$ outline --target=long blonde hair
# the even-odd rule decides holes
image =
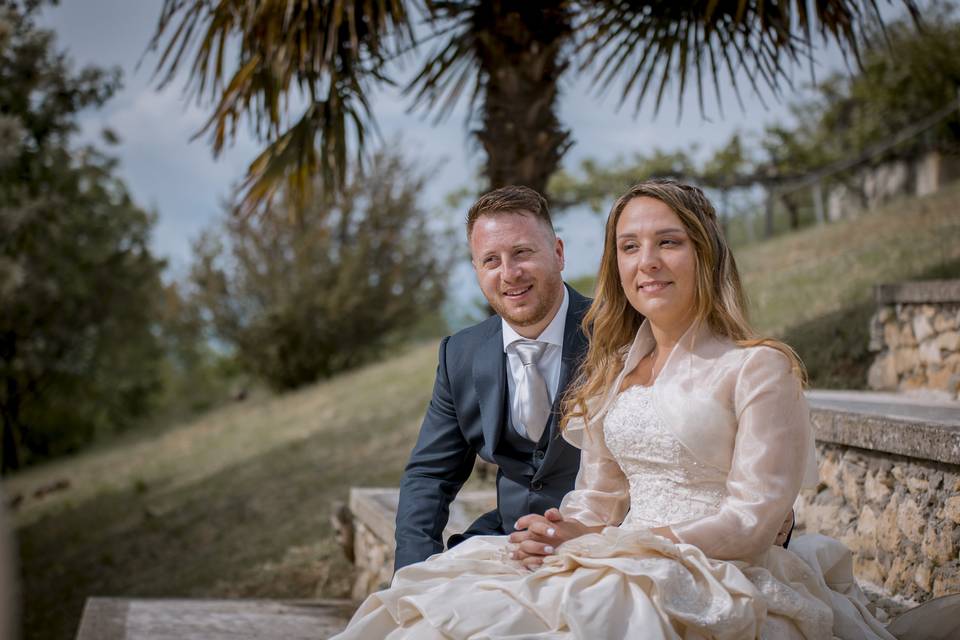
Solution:
[[[582,322],[583,331],[589,341],[589,348],[577,378],[564,399],[562,425],[574,418],[590,419],[587,401],[604,393],[614,382],[622,366],[623,351],[633,340],[644,317],[630,305],[622,288],[617,259],[616,230],[620,216],[628,203],[637,197],[650,197],[661,201],[677,214],[694,246],[696,259],[695,275],[694,322],[707,324],[714,334],[727,338],[744,347],[764,345],[778,349],[788,357],[797,376],[805,385],[806,373],[799,357],[790,346],[771,338],[758,337],[747,319],[747,303],[736,263],[724,236],[713,206],[699,188],[665,179],[654,179],[634,185],[614,203],[606,223],[603,255],[597,279],[595,297]]]

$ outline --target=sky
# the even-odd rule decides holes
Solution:
[[[206,138],[192,139],[208,117],[209,107],[184,100],[184,75],[160,91],[153,73],[158,55],[146,50],[160,12],[162,0],[60,0],[59,5],[45,8],[38,22],[57,34],[57,47],[67,53],[77,67],[92,65],[122,68],[123,88],[101,109],[82,112],[78,142],[92,142],[102,146],[100,132],[108,126],[122,141],[109,152],[120,160],[118,171],[137,203],[158,215],[152,248],[170,262],[170,277],[183,276],[190,261],[192,239],[222,215],[222,203],[245,174],[246,168],[261,146],[243,127],[234,143],[215,159]],[[767,93],[761,98],[753,93],[744,72],[737,73],[745,107],[741,110],[728,80],[722,83],[724,114],[722,118],[709,91],[706,118],[701,117],[694,91],[688,90],[683,98],[683,114],[678,123],[676,91],[669,91],[657,116],[648,105],[634,118],[632,106],[617,112],[615,94],[598,99],[585,79],[569,79],[563,84],[559,118],[571,131],[575,143],[564,159],[564,169],[575,170],[586,157],[608,162],[653,148],[676,149],[698,144],[703,154],[723,144],[734,131],[759,132],[765,125],[786,120],[788,101],[800,97],[801,88],[777,101]],[[439,126],[423,113],[408,113],[409,102],[395,90],[384,90],[373,97],[373,111],[385,141],[399,141],[407,157],[428,170],[431,177],[423,194],[424,206],[452,225],[458,225],[466,211],[449,211],[444,203],[446,193],[475,184],[483,157],[464,125],[464,104]],[[558,235],[566,241],[567,278],[593,273],[598,265],[602,241],[603,218],[582,208],[557,216]],[[452,272],[452,298],[455,305],[480,296],[466,258]],[[814,56],[817,78],[846,67],[836,47],[820,47]],[[810,70],[805,64],[793,73],[797,87],[809,85]]]

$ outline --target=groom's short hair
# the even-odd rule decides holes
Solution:
[[[510,185],[493,190],[481,196],[469,209],[466,220],[466,228],[468,241],[471,236],[475,222],[483,215],[513,214],[531,215],[542,222],[554,233],[554,230],[546,198],[535,190],[524,186]]]

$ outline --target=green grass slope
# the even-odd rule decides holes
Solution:
[[[759,331],[782,338],[797,350],[809,370],[811,386],[829,388],[864,388],[871,355],[867,350],[870,317],[875,310],[873,285],[907,280],[960,277],[960,183],[926,198],[898,200],[876,212],[847,221],[802,230],[740,251],[737,256],[751,305],[751,316]]]
[[[397,485],[431,391],[436,361],[436,344],[419,345],[392,359],[279,398],[233,405],[154,437],[116,447],[109,447],[28,471],[4,482],[5,496],[26,496],[16,518],[24,584],[26,638],[72,638],[85,600],[89,595],[300,597],[349,594],[349,566],[333,540],[329,519],[332,502],[345,499],[349,485]],[[70,488],[35,499],[33,491],[62,479],[70,482]]]
[[[335,500],[344,500],[351,485],[396,485],[430,395],[436,360],[436,343],[415,346],[393,358],[285,396],[236,404],[163,432],[149,434],[31,470],[3,482],[4,495],[25,497],[15,517],[24,581],[26,638],[68,638],[74,634],[85,598],[91,595],[277,597],[343,596],[348,593],[351,570],[333,540],[328,516]],[[785,338],[801,352],[817,386],[862,386],[868,359],[865,349],[873,283],[924,277],[960,277],[960,185],[922,200],[906,200],[859,219],[806,230],[737,252],[759,328]],[[35,490],[66,479],[70,487],[36,498]]]

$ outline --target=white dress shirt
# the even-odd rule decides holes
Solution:
[[[554,317],[544,330],[535,340],[549,344],[536,365],[546,383],[551,405],[555,402],[559,382],[566,317],[569,304],[569,293],[564,285],[562,302]],[[517,425],[521,423],[519,416],[513,411],[513,398],[523,365],[513,345],[516,341],[528,340],[517,333],[506,321],[502,319],[503,346],[507,359],[508,404],[511,408],[513,424]]]

